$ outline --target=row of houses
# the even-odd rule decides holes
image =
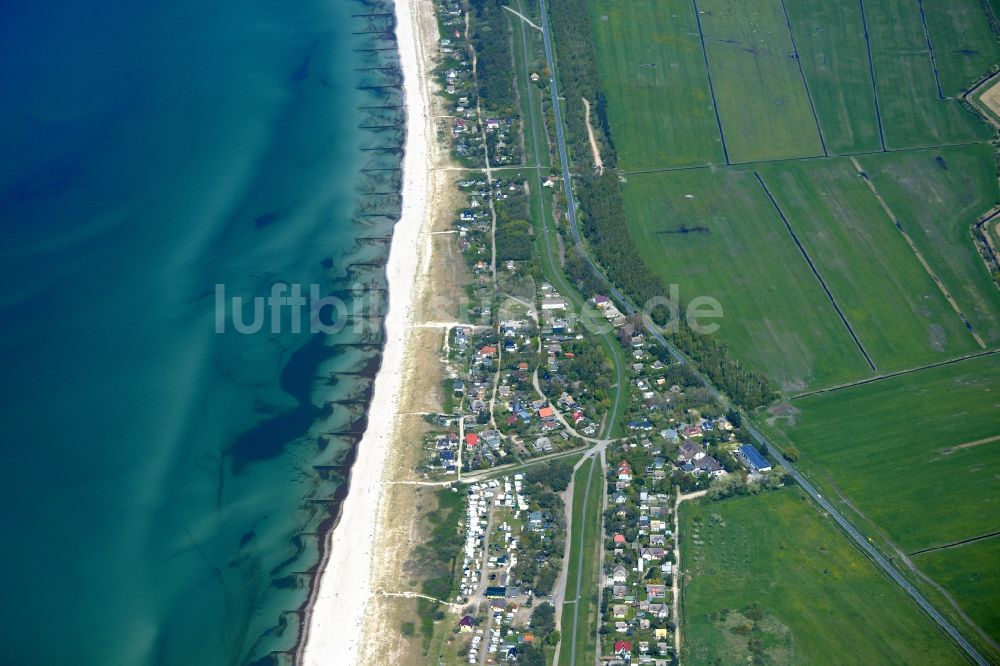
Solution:
[[[609,484],[613,484],[614,492],[608,499],[613,518],[607,521],[604,586],[608,604],[601,624],[610,629],[602,644],[602,653],[607,659],[641,663],[658,663],[657,655],[666,655],[672,639],[670,579],[675,574],[673,567],[672,496],[669,491],[658,490],[650,491],[645,488],[668,489],[664,476],[668,464],[665,458],[657,456],[641,469],[636,469],[624,454],[630,448],[626,445],[609,452],[613,460],[618,458],[609,471]],[[635,483],[642,477],[642,486]]]

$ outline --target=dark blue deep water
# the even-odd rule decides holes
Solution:
[[[377,357],[379,334],[349,330],[332,337],[268,329],[252,335],[216,332],[215,288],[223,283],[229,295],[267,295],[274,282],[312,284],[349,298],[360,283],[378,285],[398,189],[398,151],[362,149],[399,145],[401,131],[357,129],[398,122],[394,106],[394,91],[375,87],[392,77],[393,50],[363,51],[393,45],[356,0],[106,0],[0,0],[0,471],[0,628],[0,664],[244,664],[267,658],[284,661],[298,634],[296,610],[305,600],[322,533],[337,505],[310,500],[334,497],[343,484],[336,469],[363,425],[364,403]]]

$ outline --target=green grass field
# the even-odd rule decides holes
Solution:
[[[929,52],[918,5],[914,0],[882,0],[865,3],[883,125],[887,144],[891,149],[988,140],[990,132],[983,122],[954,99],[939,99]]]
[[[604,81],[611,127],[622,168],[627,170],[725,162],[694,13],[690,0],[640,0],[624,3],[613,0],[596,0],[589,4],[599,60],[598,65]]]
[[[992,30],[980,0],[922,0],[932,45],[935,51],[936,60],[943,91],[946,96],[956,96],[987,74],[993,66],[1000,62],[1000,44]]]
[[[943,586],[957,601],[976,623],[992,636],[1000,636],[1000,597],[997,593],[1000,588],[1000,538],[994,537],[989,539],[947,549],[933,551],[912,557],[913,561],[921,570]]]
[[[699,0],[696,5],[701,12],[701,22],[720,115],[731,161],[735,163],[791,157],[815,156],[823,154],[817,125],[810,107],[809,98],[798,67],[780,0]]]
[[[801,465],[834,494],[847,498],[855,508],[905,552],[943,545],[1000,530],[1000,477],[995,473],[1000,461],[1000,440],[956,448],[1000,435],[1000,355],[990,355],[840,390],[797,399],[792,404],[800,412],[790,419],[782,418],[770,429],[796,445],[802,455]]]
[[[786,664],[869,664],[966,663],[902,591],[885,579],[799,491],[791,489],[717,502],[684,503],[681,510],[681,561],[686,574],[682,595],[685,620],[683,638],[684,663],[711,664],[750,663],[744,609],[758,603],[753,638],[760,641],[765,660],[753,663]]]
[[[911,236],[938,277],[943,281],[974,328],[991,347],[1000,344],[1000,295],[971,240],[970,227],[975,220],[1000,201],[992,146],[984,145],[908,153],[863,156],[858,159],[900,222]]]
[[[790,390],[834,384],[868,375],[872,372],[751,171],[729,169],[718,171],[704,169],[660,174],[631,175],[623,190],[630,225],[643,258],[651,270],[658,272],[665,284],[679,284],[681,299],[686,302],[701,295],[716,297],[725,310],[718,335],[738,356]]]
[[[911,368],[977,351],[978,346],[965,327],[848,159],[847,158],[766,165],[759,170],[805,248],[879,370],[883,372]]]
[[[785,3],[802,63],[829,152],[833,154],[878,150],[881,146],[870,70],[858,3],[821,0],[800,0]]]
[[[600,585],[599,556],[604,543],[600,534],[602,497],[605,489],[605,483],[598,458],[593,458],[581,465],[574,476],[573,491],[572,526],[566,590],[561,619],[561,642],[559,664],[570,664],[574,658],[576,663],[594,663],[596,656],[595,628],[598,616],[598,594]],[[573,635],[575,623],[577,627],[575,642]],[[577,586],[578,571],[583,571]],[[590,477],[589,493],[585,490]],[[581,527],[583,531],[581,547]]]

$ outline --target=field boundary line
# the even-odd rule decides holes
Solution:
[[[998,349],[991,349],[914,368],[882,374],[877,376],[838,385],[797,394],[789,397],[790,401],[851,388],[897,377],[971,360],[1000,353]]]
[[[917,0],[921,22],[929,54],[931,66],[938,94],[938,98],[941,100],[947,99],[944,93],[940,80],[939,71],[937,66],[936,57],[929,30],[927,23],[923,0]]]
[[[776,211],[783,222],[796,245],[826,294],[834,308],[873,372],[878,370],[837,302],[831,291],[794,231],[790,223],[758,172],[754,170],[754,175]]]
[[[709,163],[679,166],[657,167],[652,167],[618,172],[624,176],[666,172],[705,169],[724,167],[745,167],[760,164],[769,164],[787,162],[801,162],[815,160],[832,159],[873,155],[914,152],[966,147],[983,145],[983,142],[956,142],[933,145],[918,146],[846,153],[837,153],[826,156],[809,155],[805,156],[772,158],[742,162],[734,162],[724,165]],[[494,172],[500,168],[493,168]]]
[[[977,536],[943,545],[930,547],[918,550],[907,554],[910,557],[916,556],[940,550],[952,549],[973,543],[990,539],[1000,535],[1000,531],[993,532]]]
[[[979,4],[986,14],[990,22],[991,27],[995,34],[1000,34],[1000,21],[998,21],[996,14],[993,9],[988,0],[979,0]]]
[[[959,95],[959,99],[964,101],[993,127],[1000,129],[1000,120],[997,116],[985,103],[981,101],[981,95],[980,91],[994,84],[997,78],[1000,77],[1000,70],[996,71],[992,71],[973,84]]]
[[[974,329],[944,284],[936,274],[910,236],[905,230],[856,158],[851,156],[851,161],[859,174],[865,182],[884,210],[908,244],[916,257],[942,293],[947,301],[980,347],[985,350],[987,345]]]
[[[821,144],[824,157],[828,157],[829,153],[823,132],[818,117],[813,99],[802,64],[801,57],[794,34],[787,8],[785,0],[780,0],[781,5],[793,50],[794,55],[800,74]]]
[[[864,0],[859,0],[860,13],[864,37],[865,38],[874,103],[881,148],[883,153],[887,150],[877,88],[877,82],[870,37],[865,8],[864,4]]]
[[[724,131],[716,97],[707,50],[706,42],[700,19],[700,15],[696,0],[692,0],[692,5],[696,20],[697,29],[699,34],[709,87],[723,150],[725,161],[728,166],[731,162],[726,143]]]

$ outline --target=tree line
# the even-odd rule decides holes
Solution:
[[[476,67],[479,90],[479,96],[489,110],[510,115],[513,111],[515,104],[513,81],[511,74],[513,60],[509,31],[509,22],[501,0],[468,0],[471,11],[471,32],[470,37],[477,56]]]

